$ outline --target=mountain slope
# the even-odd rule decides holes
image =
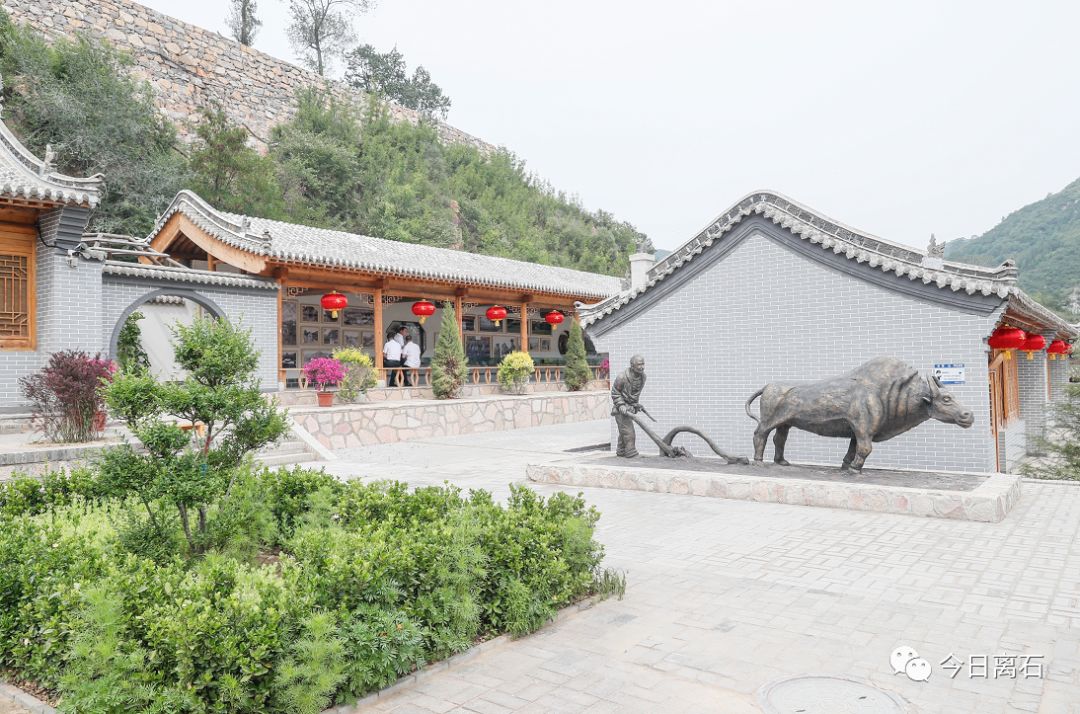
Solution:
[[[1014,259],[1020,270],[1020,286],[1053,309],[1062,309],[1071,290],[1080,284],[1080,178],[1060,191],[1011,213],[999,224],[981,236],[951,241],[946,246],[947,259],[996,267],[1005,259]]]

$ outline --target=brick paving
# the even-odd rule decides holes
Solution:
[[[627,570],[629,583],[625,599],[605,601],[520,640],[508,642],[378,699],[364,710],[403,712],[757,712],[756,690],[774,680],[806,673],[844,676],[898,693],[922,712],[1034,712],[1066,714],[1080,709],[1080,485],[1024,482],[1021,503],[1003,523],[987,524],[605,489],[585,489],[586,498],[603,512],[597,536],[607,547],[606,565]],[[397,477],[419,485],[450,481],[466,488],[484,487],[505,495],[509,482],[523,482],[524,464],[573,447],[607,440],[607,422],[586,423],[373,447],[348,452],[329,468],[344,477]],[[938,663],[951,653],[967,662],[973,656],[1008,655],[1043,655],[1043,678],[970,678],[967,667],[953,679]],[[935,667],[929,682],[915,682],[891,673],[888,654],[900,643],[913,647]]]

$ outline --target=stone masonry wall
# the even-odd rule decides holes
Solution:
[[[536,426],[604,419],[611,409],[607,391],[597,391],[434,401],[389,401],[377,404],[348,405],[323,408],[295,408],[289,411],[294,421],[329,449],[345,449],[432,437],[498,431]]]
[[[316,74],[248,47],[216,33],[170,17],[129,0],[0,0],[15,22],[29,25],[49,37],[74,37],[81,33],[110,42],[113,46],[131,54],[135,62],[135,75],[148,81],[154,89],[159,108],[177,125],[182,137],[191,138],[191,121],[197,117],[199,107],[213,100],[221,102],[230,119],[243,124],[264,145],[272,127],[291,118],[295,110],[295,95],[298,89],[321,84],[324,80]],[[471,145],[488,154],[496,147],[440,121],[436,126],[443,142]],[[366,107],[366,95],[334,82],[331,89],[341,99]],[[390,104],[391,115],[398,121],[419,122],[418,112]]]
[[[682,423],[701,427],[721,448],[737,454],[753,456],[752,434],[756,425],[746,414],[743,406],[751,394],[769,382],[807,381],[840,375],[877,356],[894,356],[928,374],[936,363],[963,363],[966,367],[966,384],[947,387],[973,414],[976,422],[969,430],[931,420],[890,441],[875,444],[867,466],[994,472],[996,461],[989,420],[987,352],[983,339],[992,329],[997,316],[971,314],[894,292],[805,258],[760,231],[748,236],[731,252],[657,302],[604,334],[591,333],[598,350],[610,352],[613,377],[624,370],[635,352],[645,355],[648,381],[641,401],[659,421],[660,432]],[[841,464],[848,440],[827,438],[792,429],[785,454],[791,462]],[[696,454],[709,455],[698,439],[685,440]],[[639,434],[639,445],[651,453],[655,447]],[[765,457],[772,459],[771,439]]]

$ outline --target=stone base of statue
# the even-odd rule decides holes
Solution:
[[[728,463],[723,459],[686,456],[678,459],[654,454],[626,460],[605,452],[582,454],[529,464],[526,471],[529,481],[577,487],[596,487],[821,507],[995,523],[1003,520],[1020,499],[1020,478],[1014,475],[874,469],[866,468],[857,480],[838,467],[765,464],[752,466]]]

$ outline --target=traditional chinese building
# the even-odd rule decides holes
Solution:
[[[633,256],[631,288],[578,310],[584,324],[599,350],[609,353],[613,370],[623,370],[634,353],[645,355],[648,379],[642,401],[663,425],[693,423],[725,448],[750,453],[754,424],[743,408],[748,397],[768,382],[813,380],[842,374],[879,355],[901,358],[928,375],[935,373],[976,416],[972,429],[930,421],[891,441],[876,444],[870,465],[983,472],[1010,468],[1044,436],[1049,404],[1062,397],[1069,373],[1066,355],[1056,355],[1078,336],[1077,329],[1017,288],[1017,268],[1009,262],[992,269],[946,261],[937,249],[924,253],[853,229],[773,192],[757,192],[745,197],[662,261],[651,265],[651,256]],[[792,429],[786,451],[788,460],[840,464],[848,440],[825,438]],[[994,349],[987,340],[1011,331],[1026,349]]]

